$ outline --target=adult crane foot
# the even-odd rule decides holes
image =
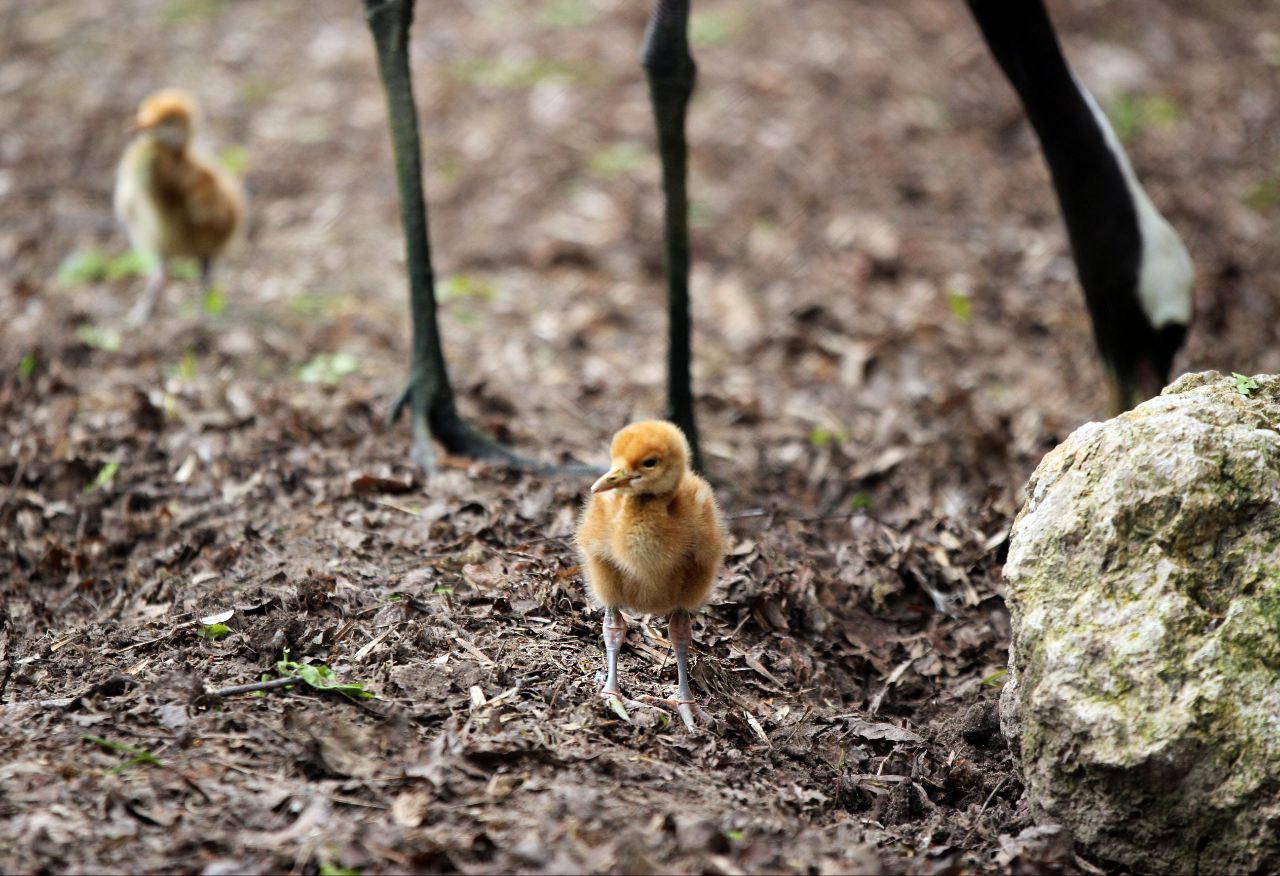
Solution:
[[[411,378],[390,406],[387,417],[388,426],[393,425],[407,408],[410,413],[414,438],[411,456],[415,464],[427,471],[435,470],[438,461],[433,441],[438,441],[449,454],[504,466],[524,472],[542,475],[593,476],[604,473],[594,467],[578,464],[557,465],[526,457],[488,437],[463,420],[451,404],[432,405],[429,399],[419,399],[417,379]]]

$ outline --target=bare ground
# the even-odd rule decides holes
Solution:
[[[407,465],[407,434],[382,424],[408,355],[402,257],[382,100],[357,3],[338,0],[68,2],[0,6],[0,715],[0,869],[7,871],[873,871],[930,873],[1094,868],[1061,836],[1034,830],[992,708],[1008,642],[999,567],[1022,485],[1041,454],[1102,409],[1102,382],[1044,171],[1027,128],[960,5],[934,2],[699,2],[695,32],[701,79],[691,118],[697,380],[711,478],[732,521],[733,550],[721,583],[695,625],[694,686],[714,722],[696,736],[651,715],[625,725],[597,701],[598,618],[587,603],[568,538],[585,485],[452,463],[426,478]],[[636,53],[648,6],[604,0],[422,4],[414,48],[448,350],[465,412],[529,454],[599,462],[614,428],[660,410],[663,337],[657,167]],[[1069,54],[1118,119],[1153,197],[1186,238],[1199,268],[1198,321],[1179,368],[1279,372],[1280,13],[1264,1],[1053,5]],[[132,108],[147,91],[173,83],[193,88],[205,103],[211,142],[243,156],[254,220],[220,274],[226,309],[201,313],[189,284],[177,283],[145,330],[123,326],[138,279],[77,280],[58,266],[92,247],[123,251],[109,208],[112,171]],[[273,676],[284,648],[376,693],[366,701],[301,689],[210,700],[203,690]],[[636,620],[622,666],[629,693],[664,693],[675,681],[663,624]],[[201,638],[199,617],[231,609],[226,638]]]

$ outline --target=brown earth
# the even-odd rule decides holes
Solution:
[[[403,263],[382,100],[367,35],[355,0],[162,0],[104,4],[63,1],[0,5],[0,822],[0,871],[657,871],[918,872],[1091,870],[1064,835],[1033,827],[991,709],[1009,641],[999,574],[1008,524],[1039,456],[1103,408],[1103,384],[1042,162],[1014,101],[959,3],[699,0],[695,32],[701,79],[691,118],[697,380],[710,475],[733,524],[732,557],[695,630],[694,686],[714,722],[696,736],[651,714],[623,724],[597,700],[598,630],[568,539],[586,482],[538,479],[455,462],[426,477],[408,466],[406,430],[382,425],[408,355]],[[663,333],[657,166],[637,49],[648,4],[610,0],[421,4],[414,52],[448,352],[464,410],[485,428],[532,455],[599,462],[615,427],[661,410]],[[1198,320],[1179,368],[1280,372],[1280,11],[1270,2],[1073,2],[1053,4],[1070,56],[1116,117],[1153,197],[1186,239],[1199,269]],[[204,101],[210,141],[246,159],[252,226],[219,273],[226,309],[201,313],[190,283],[176,283],[145,330],[123,326],[140,279],[77,280],[65,260],[92,247],[123,251],[109,208],[113,169],[132,107],[150,89],[187,85]],[[376,700],[296,689],[212,700],[203,690],[273,677],[284,648],[376,693]],[[668,692],[675,678],[662,622],[635,622],[621,668],[630,694]],[[201,638],[199,617],[234,608],[224,639]]]

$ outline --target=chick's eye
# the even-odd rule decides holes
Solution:
[[[649,469],[654,468],[658,461],[657,457],[649,457],[641,463],[642,467]]]

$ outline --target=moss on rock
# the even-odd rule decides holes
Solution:
[[[1020,750],[1029,796],[1040,817],[1065,824],[1093,853],[1137,869],[1176,872],[1266,872],[1280,870],[1280,377],[1258,376],[1259,387],[1244,398],[1231,378],[1211,372],[1184,376],[1157,397],[1106,423],[1084,425],[1044,458],[1028,485],[1028,500],[1014,523],[1005,573],[1013,622],[1010,674],[1001,699],[1001,728]]]

